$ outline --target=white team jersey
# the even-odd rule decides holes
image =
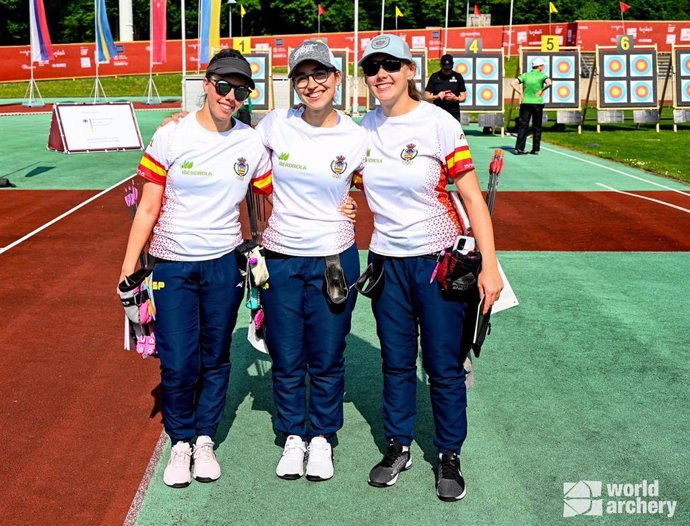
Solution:
[[[312,127],[302,119],[302,109],[277,109],[268,114],[257,126],[265,145],[272,151],[273,209],[261,243],[270,250],[284,254],[296,256],[322,256],[340,253],[354,244],[354,225],[337,210],[345,201],[352,184],[354,171],[360,170],[366,154],[367,134],[348,117],[338,112],[338,124],[331,128]]]
[[[414,110],[400,116],[386,117],[380,108],[366,114],[361,125],[368,130],[370,147],[363,176],[363,185],[368,204],[374,215],[374,230],[370,246],[373,252],[387,256],[400,257],[430,254],[453,245],[461,227],[446,191],[447,175],[454,179],[459,175],[474,168],[467,141],[459,122],[444,110],[422,101]]]
[[[270,157],[255,130],[236,120],[232,130],[220,133],[207,130],[200,125],[195,111],[177,124],[170,123],[156,131],[142,159],[137,171],[139,175],[152,182],[165,185],[163,202],[159,219],[154,228],[149,251],[153,256],[176,261],[196,261],[218,258],[230,252],[243,241],[239,219],[239,205],[245,197],[250,180],[270,174]]]

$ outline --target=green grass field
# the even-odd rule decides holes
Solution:
[[[578,134],[575,125],[559,129],[553,126],[556,116],[555,112],[549,112],[549,121],[544,130],[544,141],[607,159],[612,160],[659,175],[683,181],[690,181],[690,174],[687,169],[685,149],[690,124],[678,125],[678,132],[673,132],[672,110],[668,108],[662,109],[659,134],[653,125],[635,125],[632,121],[632,112],[626,112],[626,123],[617,125],[603,125],[601,133],[596,133],[596,107],[586,108],[586,116],[582,134]],[[101,77],[104,90],[112,97],[140,97],[146,94],[149,77],[143,76]],[[39,86],[42,96],[46,99],[71,98],[76,93],[89,93],[93,86],[93,78],[52,81],[40,81]],[[181,74],[162,74],[153,76],[161,98],[172,97],[181,97]],[[0,103],[5,99],[22,99],[25,95],[27,83],[0,83]],[[517,109],[509,104],[506,108],[506,124],[517,116]],[[517,57],[506,61],[505,71],[509,72],[517,69]],[[429,72],[438,68],[438,61],[431,60],[429,64]],[[285,73],[285,68],[274,68],[274,73]]]

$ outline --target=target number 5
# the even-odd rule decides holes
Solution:
[[[541,40],[541,52],[559,52],[559,40],[558,36],[554,35],[542,35]]]

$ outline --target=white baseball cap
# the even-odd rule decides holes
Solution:
[[[546,65],[546,61],[545,59],[541,57],[538,57],[532,60],[532,68],[535,68],[539,66],[544,66]]]

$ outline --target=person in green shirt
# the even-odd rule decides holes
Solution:
[[[538,57],[532,60],[532,70],[511,81],[511,85],[518,94],[520,102],[520,107],[517,131],[517,138],[515,148],[515,155],[526,155],[525,147],[530,118],[532,122],[533,138],[531,154],[538,155],[540,147],[544,104],[543,96],[545,91],[551,87],[552,81],[544,72],[546,62],[545,58]]]

